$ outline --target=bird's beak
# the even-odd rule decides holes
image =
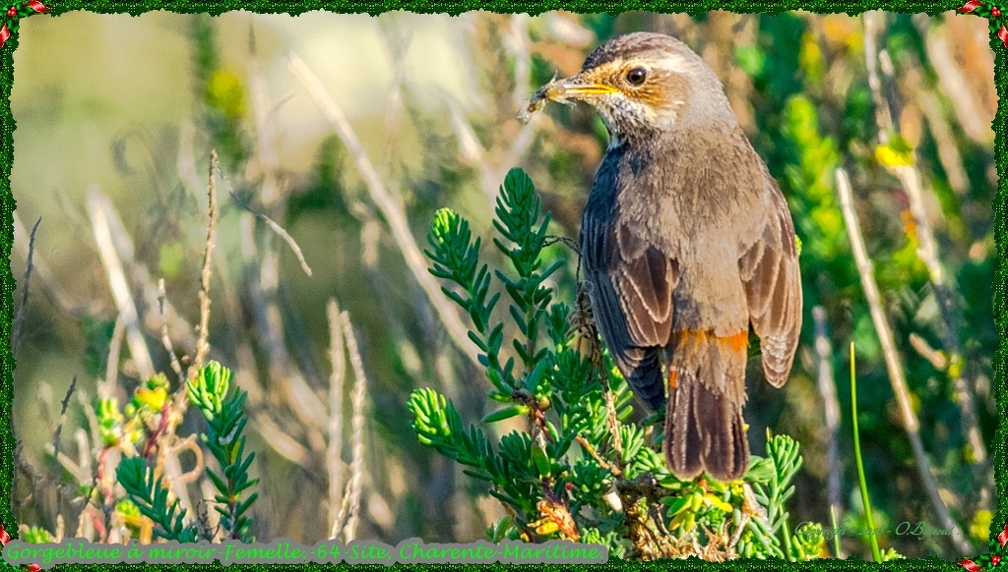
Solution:
[[[520,120],[527,123],[531,118],[532,114],[542,108],[547,100],[563,103],[571,103],[570,100],[583,99],[587,96],[608,94],[617,92],[618,88],[589,81],[579,74],[562,80],[555,79],[543,86],[533,94],[526,109],[519,116]]]
[[[544,98],[553,101],[563,102],[567,99],[580,99],[586,96],[599,95],[603,95],[617,92],[619,90],[612,86],[588,81],[579,74],[562,80],[551,82],[542,88]]]

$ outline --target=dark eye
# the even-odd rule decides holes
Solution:
[[[645,69],[640,67],[636,67],[628,71],[626,77],[627,81],[631,84],[637,86],[641,85],[645,80],[647,76],[647,73]]]

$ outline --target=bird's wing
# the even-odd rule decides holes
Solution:
[[[673,314],[672,294],[679,280],[678,262],[652,245],[644,243],[625,223],[615,209],[609,208],[602,212],[589,204],[582,222],[581,240],[582,254],[593,312],[598,329],[615,362],[637,395],[654,409],[659,408],[666,397],[658,349],[668,344]]]
[[[772,176],[764,167],[765,192],[771,204],[765,224],[752,245],[740,249],[739,267],[747,298],[751,323],[760,340],[763,367],[767,380],[776,387],[783,386],[790,372],[800,332],[802,316],[802,291],[793,223],[785,200]]]

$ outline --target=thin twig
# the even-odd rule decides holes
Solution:
[[[164,304],[166,296],[165,286],[165,282],[162,277],[158,282],[159,298],[159,310],[161,318],[161,323],[162,343],[169,356],[171,367],[178,377],[180,385],[184,383],[185,377],[180,363],[175,352],[169,333],[169,329],[164,312]]]
[[[42,282],[42,286],[55,303],[56,307],[65,315],[79,318],[99,314],[107,310],[98,300],[90,300],[83,302],[77,301],[66,292],[59,283],[51,269],[38,252],[32,252],[31,256],[32,272]],[[29,257],[29,233],[18,217],[18,212],[13,212],[13,231],[14,236],[13,247],[23,259],[27,261]]]
[[[946,174],[949,185],[958,196],[963,197],[969,192],[970,184],[952,128],[947,120],[935,94],[928,90],[918,89],[916,99],[925,117],[936,144],[939,160]],[[918,77],[922,79],[921,74],[917,73]]]
[[[306,261],[302,251],[295,239],[284,229],[280,225],[264,214],[256,211],[246,204],[241,201],[235,193],[229,181],[222,174],[222,177],[229,188],[229,193],[234,202],[248,212],[252,214],[261,220],[288,244],[296,256],[303,270],[307,276],[312,276],[312,270]]]
[[[890,115],[882,91],[881,79],[879,75],[878,66],[877,30],[879,13],[870,11],[863,14],[863,21],[864,25],[863,40],[866,57],[866,65],[868,73],[868,81],[875,109],[876,124],[885,127],[880,130],[879,136],[882,144],[888,143],[889,136],[893,131],[893,119]]]
[[[343,464],[341,458],[343,388],[345,380],[346,367],[344,339],[341,332],[340,313],[335,298],[330,298],[327,308],[327,314],[330,332],[330,356],[332,363],[332,375],[330,379],[330,394],[328,436],[326,463],[329,475],[329,490],[328,494],[329,518],[331,525],[330,539],[335,539],[340,525],[339,508]]]
[[[22,299],[16,315],[12,330],[11,337],[12,354],[16,359],[20,343],[20,331],[29,301],[29,285],[33,267],[33,260],[36,232],[43,218],[39,217],[31,230],[22,291]]]
[[[344,311],[341,315],[343,332],[355,377],[355,384],[351,399],[353,411],[352,422],[352,458],[350,468],[351,473],[337,519],[333,523],[347,521],[342,530],[344,542],[349,542],[356,537],[356,525],[360,508],[361,486],[363,467],[363,411],[365,400],[366,381],[356,339],[348,313]]]
[[[264,287],[276,287],[269,283],[265,284],[256,276],[259,262],[266,264],[270,259],[258,253],[255,245],[254,218],[250,215],[243,215],[239,222],[242,256],[245,262],[246,282],[261,349],[267,354],[269,378],[280,388],[277,392],[297,414],[306,433],[307,445],[313,450],[323,449],[326,445],[322,431],[326,428],[328,414],[323,401],[307,383],[292,361],[285,346],[281,313],[274,302],[268,301]]]
[[[112,207],[108,199],[101,192],[97,185],[93,185],[88,192],[87,203],[96,242],[102,262],[106,270],[110,287],[118,309],[126,323],[126,339],[129,346],[131,355],[142,378],[151,378],[155,373],[152,360],[139,326],[139,318],[134,300],[126,278],[122,263],[114,244],[110,226],[109,213]]]
[[[828,335],[825,309],[818,305],[812,308],[815,331],[815,348],[818,360],[818,388],[823,399],[827,438],[827,451],[826,449],[828,497],[831,509],[842,513],[841,496],[841,470],[838,452],[838,434],[840,423],[840,407],[834,382],[832,349]]]
[[[113,396],[116,381],[119,369],[120,354],[125,331],[126,321],[120,313],[116,319],[111,340],[110,341],[109,352],[106,365],[106,373],[104,381],[98,389],[99,397],[108,398]]]
[[[911,333],[909,337],[909,341],[912,347],[936,369],[939,371],[945,371],[948,366],[948,360],[944,353],[931,347],[925,339],[915,333]]]
[[[188,379],[194,379],[202,366],[209,349],[208,339],[209,331],[210,306],[211,302],[209,291],[211,275],[211,263],[213,250],[215,246],[218,217],[217,198],[214,177],[215,173],[219,171],[217,151],[212,149],[209,171],[207,191],[208,197],[208,214],[209,218],[201,278],[201,287],[198,295],[200,302],[200,323],[198,329],[198,338],[195,357],[190,365],[188,372]]]
[[[293,53],[288,53],[290,69],[306,89],[354,158],[356,165],[368,188],[372,200],[382,213],[402,254],[415,279],[420,285],[439,315],[456,347],[474,363],[478,364],[476,348],[468,336],[468,332],[455,309],[448,304],[437,282],[429,273],[422,254],[410,230],[405,214],[398,202],[389,193],[367,155],[360,141],[343,112],[327,92],[321,82],[301,59]]]
[[[53,438],[53,445],[54,457],[59,451],[62,429],[66,419],[66,414],[70,399],[76,387],[77,377],[74,375],[61,403],[61,410],[59,420]],[[62,505],[62,487],[56,487],[56,511],[57,515],[61,513]]]
[[[891,327],[882,307],[881,297],[873,273],[872,262],[868,256],[854,207],[852,193],[848,176],[844,168],[838,168],[835,173],[841,208],[851,242],[857,268],[873,322],[882,348],[889,377],[897,401],[904,428],[910,441],[922,483],[943,527],[951,532],[952,539],[958,551],[964,554],[972,554],[972,548],[959,526],[952,517],[947,506],[941,497],[931,464],[922,444],[918,419],[912,407],[910,393],[901,364],[899,360]]]

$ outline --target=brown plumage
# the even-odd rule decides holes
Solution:
[[[742,477],[750,454],[741,410],[746,401],[745,372],[750,324],[760,338],[765,379],[778,388],[787,380],[798,341],[802,315],[802,296],[793,223],[779,187],[743,133],[714,72],[682,42],[663,34],[635,33],[613,39],[594,50],[577,75],[542,88],[538,99],[587,101],[599,112],[610,134],[610,146],[599,168],[583,214],[580,242],[582,259],[592,307],[601,337],[636,395],[653,409],[666,407],[664,451],[668,465],[679,478],[692,478],[704,472],[724,481]]]

